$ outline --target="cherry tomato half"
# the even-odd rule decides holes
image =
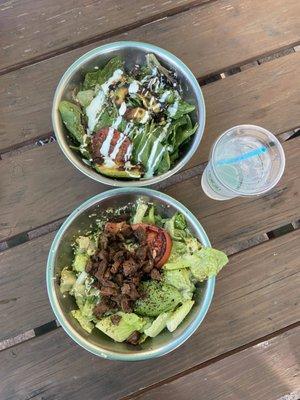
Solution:
[[[155,261],[156,267],[160,268],[168,261],[171,251],[172,246],[172,242],[171,238],[169,234],[165,229],[157,227],[158,226],[142,223],[132,224],[132,229],[135,230],[138,228],[142,228],[145,231],[147,239],[147,243],[152,251],[152,255]]]

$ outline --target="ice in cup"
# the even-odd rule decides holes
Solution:
[[[201,183],[203,189],[207,196],[216,200],[225,200],[240,196],[250,196],[263,194],[268,191],[276,185],[282,176],[285,166],[285,157],[283,149],[277,138],[267,130],[261,127],[253,125],[239,125],[228,130],[219,137],[212,147],[209,162],[203,173]]]

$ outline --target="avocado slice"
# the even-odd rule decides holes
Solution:
[[[116,168],[112,167],[108,167],[104,165],[99,164],[95,164],[95,169],[100,173],[106,176],[114,178],[127,179],[137,179],[141,178],[141,171],[139,167],[138,166],[134,166],[129,170],[123,170]]]

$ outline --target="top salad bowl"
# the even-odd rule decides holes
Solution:
[[[76,209],[67,219],[58,232],[52,244],[49,254],[47,266],[47,288],[50,302],[56,317],[67,334],[82,347],[94,354],[109,359],[131,361],[150,359],[164,355],[178,347],[190,337],[200,325],[208,310],[213,296],[215,281],[214,275],[202,282],[192,283],[193,292],[190,296],[187,292],[189,300],[183,302],[192,303],[192,306],[180,321],[171,330],[167,323],[168,329],[160,329],[159,334],[154,335],[147,332],[147,339],[135,346],[118,337],[113,340],[109,337],[110,333],[97,326],[92,325],[90,331],[78,318],[76,312],[80,314],[81,308],[76,311],[78,301],[73,297],[72,293],[62,289],[62,284],[67,285],[63,280],[62,270],[68,266],[69,270],[68,274],[74,274],[74,281],[82,280],[82,273],[86,276],[86,272],[78,272],[76,277],[70,266],[74,265],[74,239],[80,235],[86,235],[99,220],[113,209],[132,210],[136,203],[151,204],[155,209],[156,215],[164,221],[170,221],[174,215],[180,215],[185,222],[186,230],[193,243],[197,242],[210,253],[211,261],[211,251],[221,253],[210,248],[210,242],[202,226],[189,210],[176,200],[162,193],[145,188],[119,188],[99,194],[88,200]],[[112,315],[122,314],[122,319],[130,314],[118,312]],[[112,316],[100,318],[100,323],[106,320]],[[135,319],[139,319],[137,315],[131,314]],[[114,320],[111,328],[116,328]],[[145,299],[142,295],[141,300]],[[129,335],[128,331],[125,338]],[[173,239],[173,248],[175,244]]]
[[[112,186],[143,186],[158,183],[180,170],[190,159],[200,144],[205,124],[205,106],[203,96],[197,80],[187,66],[170,52],[156,46],[140,42],[123,41],[104,45],[86,53],[72,64],[63,75],[57,87],[54,98],[52,112],[52,123],[59,146],[71,163],[84,174],[97,181]]]

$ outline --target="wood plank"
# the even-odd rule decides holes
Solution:
[[[64,217],[87,198],[109,188],[88,179],[73,168],[60,154],[56,144],[48,144],[44,149],[40,147],[0,161],[0,175],[2,179],[2,189],[0,193],[0,202],[2,206],[0,212],[1,229],[0,240],[51,222]],[[272,229],[299,218],[300,210],[300,205],[297,199],[300,182],[300,165],[299,152],[300,138],[296,138],[284,144],[287,160],[286,171],[283,178],[273,191],[258,198],[241,198],[225,202],[219,202],[208,199],[201,189],[199,176],[166,188],[165,192],[173,196],[191,209],[207,228],[213,242],[219,244],[226,245],[233,240],[237,241],[252,237],[266,229]],[[206,218],[215,214],[212,227],[207,223]],[[231,217],[239,214],[239,219]],[[249,213],[243,211],[249,207]]]
[[[201,392],[201,398],[208,400],[220,399],[225,400],[240,400],[294,399],[299,398],[300,394],[299,360],[300,356],[299,340],[300,328],[298,327],[270,340],[258,344],[250,348],[174,381],[161,386],[134,398],[134,399],[153,400],[168,399],[177,400],[187,399],[192,400],[198,400]]]
[[[299,12],[299,2],[295,0],[268,0],[262,1],[232,0],[222,0],[211,3],[163,20],[138,28],[115,37],[109,40],[141,40],[159,45],[175,53],[190,67],[197,77],[223,70],[234,64],[240,64],[251,58],[256,58],[263,53],[269,53],[280,47],[287,46],[296,40],[300,40],[297,24],[297,16]],[[2,118],[0,126],[1,148],[5,149],[22,142],[34,139],[51,131],[50,111],[55,87],[66,68],[78,57],[90,49],[109,41],[105,40],[49,59],[0,77],[0,111]],[[295,82],[298,78],[299,62],[299,58],[286,58],[286,64],[273,62],[274,69],[266,64],[260,67],[261,79],[254,77],[252,72],[244,73],[244,82],[235,77],[228,78],[233,84],[237,81],[234,93],[230,88],[231,100],[226,108],[227,83],[221,83],[222,93],[214,88],[221,100],[216,104],[209,99],[209,89],[204,89],[208,110],[208,123],[210,115],[219,114],[223,120],[226,110],[234,111],[234,121],[243,121],[260,122],[267,118],[273,130],[292,127],[298,113],[294,106],[298,99]],[[271,111],[280,107],[282,111],[279,118]],[[268,108],[263,104],[264,116],[260,110],[263,100],[267,100]],[[240,107],[236,106],[236,100],[241,101]],[[242,113],[239,119],[237,109]],[[256,84],[251,85],[252,78]],[[275,95],[267,97],[270,92]],[[288,120],[288,126],[283,125]],[[214,125],[213,129],[219,128]]]
[[[13,337],[44,324],[54,319],[49,302],[47,300],[45,280],[45,268],[50,245],[55,234],[51,233],[34,240],[0,253],[0,269],[1,273],[0,288],[0,308],[2,317],[0,321],[0,341]]]
[[[285,175],[282,182],[271,193],[259,198],[252,198],[235,199],[228,202],[221,202],[213,201],[204,195],[201,188],[199,175],[190,179],[167,188],[165,192],[181,201],[194,213],[204,226],[214,246],[225,250],[242,242],[299,218],[300,210],[297,194],[300,186],[299,170],[300,166],[299,156],[299,147],[300,139],[295,139],[285,144],[286,153],[288,161]],[[3,286],[0,291],[4,300],[2,307],[3,314],[9,315],[11,306],[18,308],[14,313],[19,317],[10,324],[6,318],[0,326],[2,340],[18,334],[29,328],[36,327],[50,319],[52,315],[45,295],[44,301],[40,303],[39,291],[32,290],[32,282],[41,281],[48,251],[53,235],[50,234],[11,249],[0,254],[0,269],[4,275]],[[54,173],[53,178],[47,177],[47,188],[42,198],[39,189],[31,186],[28,195],[26,189],[33,171],[19,167],[18,179],[14,186],[18,188],[19,195],[24,191],[23,198],[11,195],[11,199],[15,199],[15,203],[8,202],[11,206],[3,210],[2,223],[11,226],[3,219],[11,207],[11,220],[17,223],[14,228],[19,229],[26,224],[34,224],[34,220],[38,219],[40,225],[51,217],[55,219],[59,218],[81,202],[91,190],[98,192],[99,186],[93,183],[91,188],[90,182],[74,172],[61,174],[62,167],[53,159],[47,163],[53,166]],[[34,272],[37,264],[42,267],[36,270],[40,273],[31,281],[31,274],[22,276],[21,281],[25,284],[19,284],[20,268],[17,259],[22,259],[26,270]],[[58,174],[65,176],[65,181],[51,189],[52,185],[56,183]],[[17,300],[16,304],[6,302],[15,291]],[[28,321],[26,311],[31,308],[37,309]],[[32,204],[43,204],[43,207],[33,207]],[[33,182],[38,182],[39,178],[34,175]],[[56,146],[51,146],[56,156]],[[44,185],[44,179],[42,175],[40,184]],[[76,196],[74,188],[80,187]],[[18,281],[18,287],[14,289],[14,283]],[[61,187],[69,188],[61,192]],[[28,211],[23,213],[24,206]],[[7,231],[8,236],[13,231]],[[37,192],[37,197],[32,196]],[[26,166],[26,160],[22,163]]]
[[[126,364],[119,362],[112,362],[100,359],[86,352],[70,340],[61,329],[57,330],[1,352],[0,373],[2,377],[0,388],[1,398],[17,400],[42,395],[46,398],[77,399],[86,398],[90,400],[98,399],[101,392],[101,399],[115,399],[125,396],[204,362],[208,360],[299,321],[298,293],[299,283],[299,245],[300,231],[298,230],[245,251],[231,257],[229,265],[222,272],[217,282],[214,300],[210,310],[203,324],[187,342],[174,352],[157,360]]]
[[[115,34],[124,27],[130,28],[175,12],[206,1],[208,0],[203,0],[194,1],[190,0],[181,0],[158,2],[147,0],[141,0],[137,2],[130,0],[124,0],[120,2],[116,0],[79,1],[67,0],[62,2],[41,0],[37,3],[30,0],[21,0],[2,4],[0,11],[1,25],[0,34],[1,38],[0,59],[0,70],[4,70],[8,67],[34,59],[59,52],[77,45],[87,43],[92,39],[96,40],[105,36]]]

